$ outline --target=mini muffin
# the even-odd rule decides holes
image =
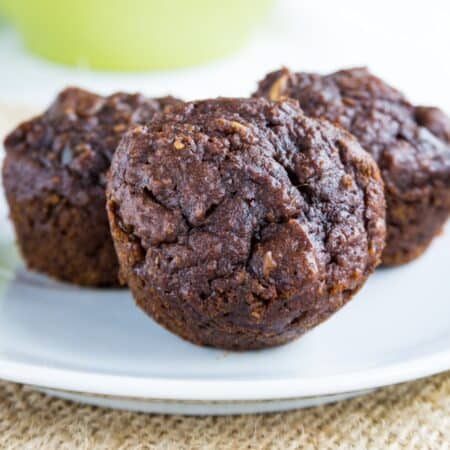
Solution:
[[[149,99],[137,94],[133,95],[118,93],[105,98],[77,88],[68,88],[60,93],[52,105],[41,115],[18,126],[5,140],[6,155],[3,168],[3,182],[20,249],[29,268],[62,280],[82,285],[99,286],[113,286],[118,284],[118,264],[109,230],[105,206],[105,175],[109,167],[112,156],[121,137],[130,124],[145,123],[150,120],[155,112],[163,110],[177,101],[171,98]]]
[[[312,117],[323,117],[345,128],[353,134],[378,163],[384,181],[387,206],[387,244],[382,258],[384,265],[397,265],[406,263],[421,255],[446,222],[450,212],[450,120],[440,109],[428,107],[413,107],[402,94],[362,68],[341,71],[324,76],[307,73],[293,73],[286,69],[271,73],[261,82],[255,96],[264,96],[273,100],[285,97],[297,99],[305,113]]]
[[[123,278],[129,285],[138,305],[164,327],[193,343],[227,349],[244,350],[275,346],[292,340],[326,319],[345,304],[363,284],[380,260],[385,238],[385,208],[382,182],[376,164],[351,135],[327,122],[305,117],[295,101],[271,102],[264,99],[216,99],[180,105],[154,119],[150,125],[133,127],[123,138],[113,159],[107,190],[107,209]]]

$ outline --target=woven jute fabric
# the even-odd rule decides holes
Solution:
[[[225,417],[188,417],[155,415],[117,411],[78,404],[49,397],[28,387],[6,382],[0,382],[0,449],[59,449],[159,449],[163,450],[180,449],[318,449],[322,450],[351,449],[450,449],[450,372],[432,378],[381,389],[374,393],[331,405],[284,413]],[[0,137],[20,120],[30,115],[24,108],[0,107]]]
[[[351,449],[450,449],[450,372],[427,379],[381,389],[371,394],[329,405],[290,412],[259,415],[211,417],[166,416],[118,411],[83,405],[52,398],[27,387],[5,382],[0,382],[0,449],[159,449],[163,450],[188,449],[318,449],[322,450]]]

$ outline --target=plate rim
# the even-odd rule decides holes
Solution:
[[[216,401],[231,400],[271,400],[335,394],[375,388],[414,380],[450,370],[450,349],[448,349],[399,363],[395,363],[370,369],[317,378],[305,378],[291,377],[232,380],[202,380],[185,378],[171,379],[160,377],[146,377],[119,375],[68,369],[63,369],[47,366],[2,360],[0,355],[0,378],[9,381],[48,388],[95,394],[166,400]]]

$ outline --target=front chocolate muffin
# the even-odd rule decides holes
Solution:
[[[305,113],[313,117],[322,117],[340,125],[356,136],[362,145],[377,161],[384,181],[387,206],[387,244],[382,258],[385,265],[395,265],[405,263],[421,255],[444,225],[450,213],[450,120],[440,109],[428,107],[413,107],[402,94],[362,68],[341,71],[324,76],[307,73],[293,73],[285,69],[268,74],[260,83],[255,96],[264,96],[273,100],[285,97],[297,99]]]
[[[102,286],[118,285],[118,264],[109,230],[105,206],[105,177],[114,151],[122,135],[130,124],[147,122],[157,112],[176,102],[173,98],[149,99],[142,96],[118,93],[105,98],[77,88],[68,88],[60,93],[50,108],[41,115],[20,125],[5,140],[6,155],[3,168],[3,182],[20,249],[27,264],[30,268],[47,274],[58,279],[83,285]]]
[[[278,345],[294,339],[324,320],[346,303],[361,286],[379,262],[385,239],[385,209],[382,183],[377,166],[352,136],[324,121],[307,118],[293,101],[272,103],[262,99],[217,99],[184,104],[158,116],[148,127],[136,126],[124,136],[113,159],[107,190],[107,209],[123,278],[128,284],[139,306],[158,322],[176,334],[195,343],[229,349],[248,350]]]

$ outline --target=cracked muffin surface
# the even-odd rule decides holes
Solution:
[[[109,230],[105,206],[105,193],[106,175],[112,156],[121,137],[131,123],[146,123],[157,112],[176,102],[174,98],[149,99],[137,94],[116,93],[108,97],[103,97],[78,88],[68,88],[61,92],[51,106],[41,115],[21,124],[5,138],[6,155],[3,167],[3,181],[10,210],[10,215],[15,227],[19,247],[28,267],[61,280],[83,285],[104,286],[118,285],[118,264]]]
[[[384,182],[387,207],[387,244],[382,258],[384,265],[394,265],[406,263],[421,255],[442,228],[450,213],[450,120],[439,108],[414,106],[398,91],[374,76],[366,68],[356,68],[323,75],[308,73],[295,73],[285,69],[270,73],[259,84],[259,88],[253,96],[263,96],[274,100],[285,97],[297,99],[306,114],[312,117],[323,117],[343,127],[352,133],[377,162]]]
[[[293,101],[272,103],[262,99],[222,99],[185,103],[155,117],[150,125],[133,127],[123,138],[113,159],[107,189],[107,208],[123,279],[130,287],[138,305],[158,322],[173,332],[195,343],[229,349],[246,350],[278,345],[294,339],[324,320],[346,303],[361,286],[379,262],[385,236],[383,187],[376,164],[351,135],[324,121],[307,118]]]

